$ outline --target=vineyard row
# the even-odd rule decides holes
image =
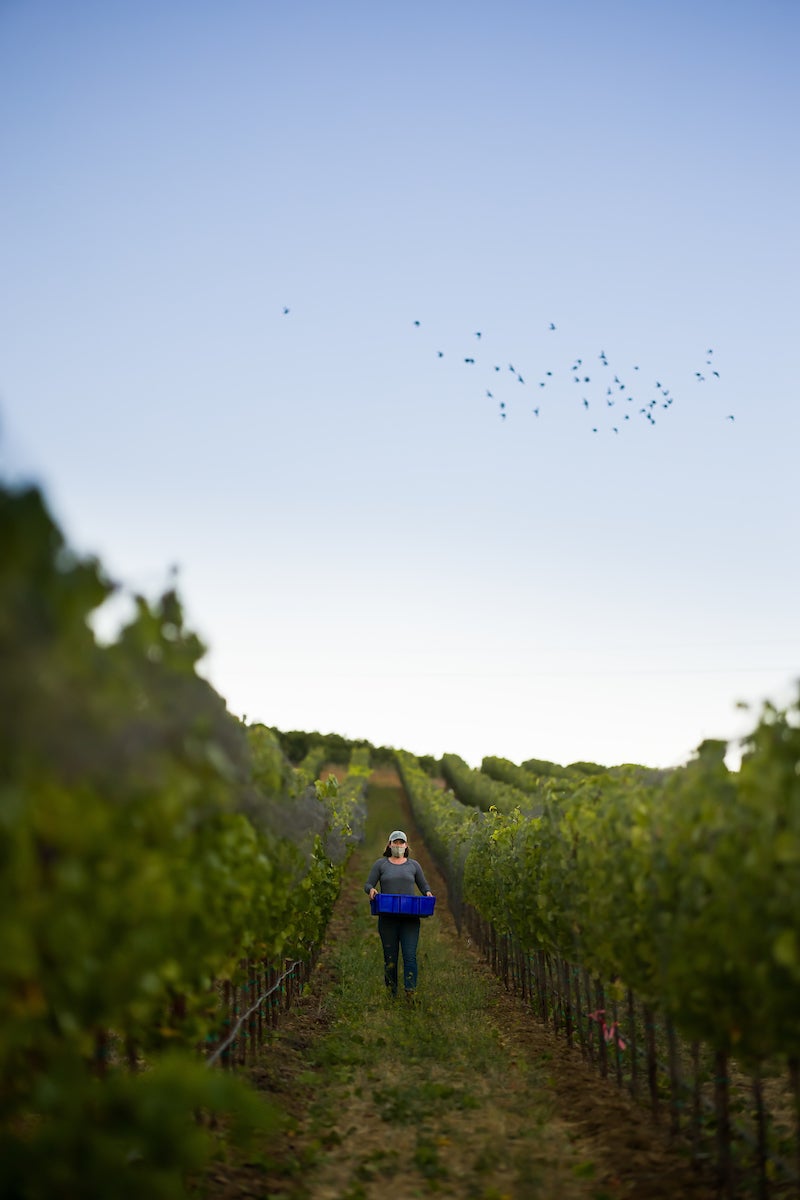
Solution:
[[[267,1102],[229,1072],[207,1069],[207,1063],[240,1061],[268,1031],[281,1007],[305,979],[321,942],[350,852],[362,835],[370,751],[355,749],[346,779],[315,783],[326,756],[325,746],[313,746],[297,768],[289,764],[275,730],[238,721],[197,669],[204,647],[185,627],[179,597],[170,589],[155,603],[134,597],[132,617],[112,642],[102,643],[92,631],[93,615],[113,590],[97,561],[77,558],[66,545],[38,491],[0,489],[0,519],[5,543],[0,568],[0,707],[0,905],[6,917],[0,926],[0,1143],[4,1195],[34,1200],[183,1196],[187,1177],[214,1146],[202,1115],[226,1113],[233,1131],[269,1130],[278,1118]]]
[[[453,910],[508,981],[606,1072],[612,1055],[619,1079],[636,1090],[644,1079],[654,1108],[666,1102],[672,1124],[683,1122],[698,1155],[708,1152],[701,1136],[714,1127],[714,1148],[723,1194],[733,1195],[752,1168],[764,1186],[800,1186],[800,1009],[796,1001],[800,979],[800,726],[800,703],[782,712],[767,705],[746,743],[740,772],[729,772],[724,763],[724,744],[706,742],[685,768],[660,774],[635,767],[553,774],[529,772],[525,788],[472,769],[455,756],[444,756],[443,769],[451,788],[440,788],[408,753],[399,752],[397,761],[418,823],[445,876]],[[747,1116],[737,1123],[730,1118],[739,1110]]]

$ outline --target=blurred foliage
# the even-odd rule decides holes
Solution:
[[[172,589],[153,603],[137,596],[134,616],[108,646],[95,641],[90,618],[113,590],[97,561],[71,553],[37,489],[0,489],[0,653],[3,663],[0,685],[0,902],[6,918],[0,927],[0,1153],[6,1196],[40,1197],[181,1196],[183,1178],[212,1144],[194,1113],[225,1110],[246,1130],[275,1120],[267,1103],[222,1074],[206,1070],[195,1047],[217,1033],[221,1016],[214,982],[238,978],[244,958],[309,958],[324,932],[348,853],[363,828],[364,772],[343,789],[316,789],[312,774],[292,768],[274,731],[240,723],[196,668],[204,647],[185,626],[180,600]]]
[[[590,775],[591,776],[604,773],[607,769],[605,766],[589,761],[578,761],[568,764],[566,768],[567,772],[574,774]]]
[[[430,755],[421,755],[417,757],[417,762],[420,768],[432,777],[439,776],[442,770],[441,760],[437,759]]]
[[[274,728],[273,732],[278,739],[285,757],[296,766],[301,766],[305,760],[321,755],[321,763],[346,764],[349,760],[352,752],[357,749],[368,751],[373,766],[393,765],[395,750],[391,747],[376,747],[366,739],[350,739],[335,733],[321,734],[314,731],[283,731]]]
[[[526,770],[540,776],[564,776],[568,774],[568,770],[561,765],[550,761],[532,758],[524,761],[521,766]]]

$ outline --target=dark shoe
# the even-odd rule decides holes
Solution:
[[[418,1007],[418,1001],[415,989],[413,989],[405,989],[405,998],[406,1004],[410,1007]]]

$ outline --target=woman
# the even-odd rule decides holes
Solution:
[[[394,914],[378,914],[378,929],[384,953],[384,976],[387,989],[396,997],[398,990],[398,970],[400,951],[403,957],[403,978],[406,1000],[413,1003],[417,984],[418,972],[416,952],[420,931],[420,917]],[[432,896],[420,864],[410,857],[406,834],[399,829],[390,834],[383,856],[374,863],[364,887],[371,901],[376,896],[378,884],[383,894],[415,895],[417,888],[423,895]]]

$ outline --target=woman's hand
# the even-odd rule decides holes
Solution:
[[[426,894],[426,896],[431,897],[433,896],[433,893],[430,891],[429,890]]]
[[[371,902],[378,894],[376,888],[372,887],[369,892],[369,898]]]

